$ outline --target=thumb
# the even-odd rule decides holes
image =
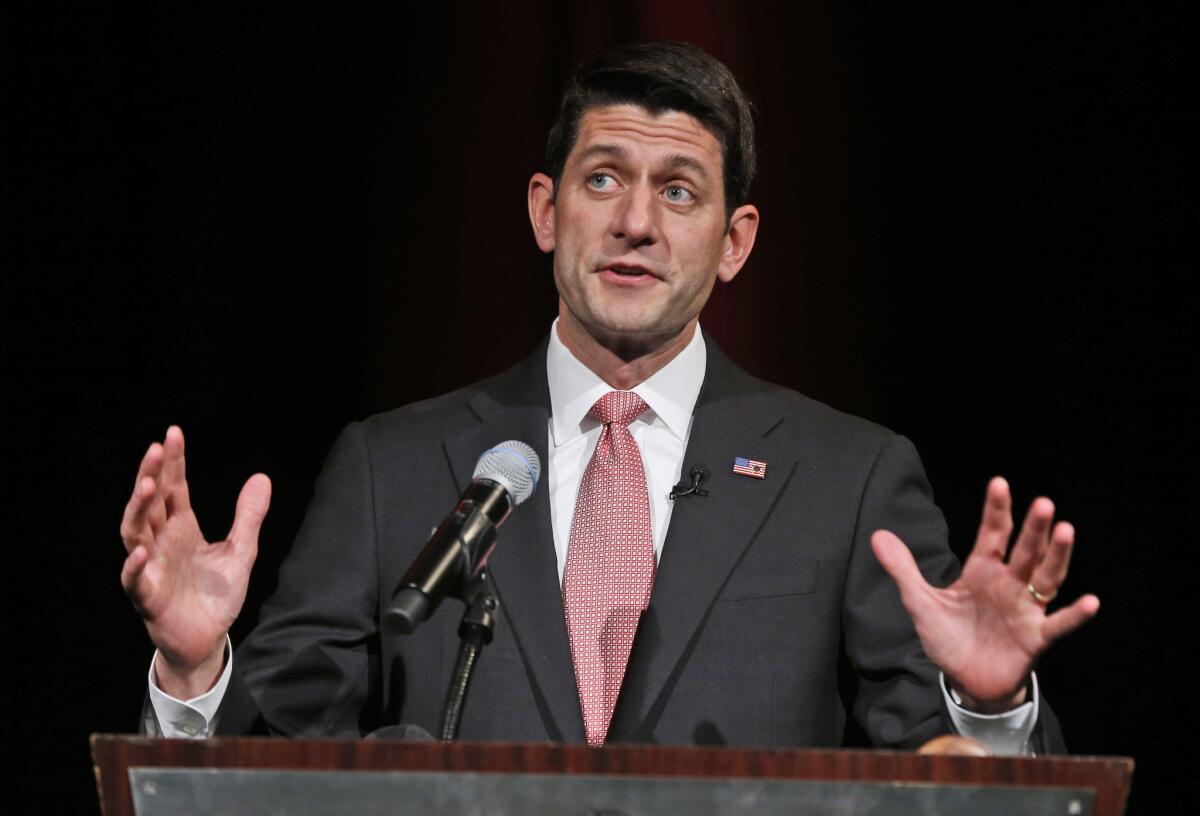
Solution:
[[[269,507],[272,489],[270,479],[264,474],[259,473],[250,477],[243,487],[237,501],[234,520],[228,536],[234,547],[239,549],[245,546],[251,547],[251,554],[256,551],[259,532]]]
[[[915,604],[919,604],[925,596],[926,583],[908,547],[894,534],[886,530],[878,530],[871,536],[871,546],[879,562],[898,585],[903,603],[911,613]]]

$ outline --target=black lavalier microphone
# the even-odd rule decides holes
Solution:
[[[696,465],[690,469],[688,475],[691,480],[690,486],[681,481],[673,487],[669,495],[670,501],[678,498],[691,495],[704,497],[709,495],[709,491],[700,487],[701,482],[709,477],[709,472],[704,466]]]
[[[483,453],[476,465],[473,480],[454,509],[441,523],[401,580],[383,620],[385,630],[402,634],[409,634],[421,623],[428,619],[447,595],[457,595],[485,561],[495,542],[496,530],[515,506],[529,498],[536,488],[541,466],[536,452],[527,444],[511,439]]]

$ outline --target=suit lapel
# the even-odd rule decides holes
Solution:
[[[705,384],[697,404],[682,471],[699,464],[710,471],[707,497],[684,497],[675,502],[647,613],[642,617],[609,738],[627,741],[651,741],[654,724],[670,691],[670,678],[697,636],[710,607],[768,515],[794,470],[796,459],[783,457],[769,441],[769,435],[782,418],[766,398],[751,393],[755,382],[722,356],[710,338],[706,338],[709,352]],[[767,461],[767,477],[763,480],[731,473],[735,455]]]
[[[551,522],[549,489],[542,483],[531,497],[505,521],[487,565],[504,614],[538,694],[545,703],[544,716],[548,715],[547,730],[553,740],[584,741],[584,733],[563,611]],[[545,345],[515,369],[485,384],[469,404],[480,424],[443,443],[460,489],[464,489],[471,480],[477,459],[483,451],[507,439],[520,439],[533,447],[542,461],[542,482],[546,482],[549,406],[545,369]]]
[[[641,622],[608,739],[651,741],[654,725],[670,692],[672,674],[686,657],[717,595],[767,517],[795,469],[795,458],[783,457],[768,437],[781,421],[781,415],[759,391],[756,382],[726,359],[707,336],[708,357],[705,382],[695,411],[683,469],[702,464],[710,471],[709,496],[679,499],[673,511],[648,610]],[[530,499],[506,521],[488,566],[512,633],[545,708],[547,731],[552,739],[581,742],[585,739],[563,610],[552,531],[549,490],[542,484]],[[469,484],[478,455],[499,442],[515,438],[532,445],[542,460],[544,481],[548,460],[549,399],[543,346],[516,368],[482,385],[469,404],[480,423],[445,441],[445,449],[460,490]],[[764,481],[730,472],[735,455],[767,461],[769,470]]]

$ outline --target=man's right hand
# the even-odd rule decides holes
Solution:
[[[257,553],[259,531],[270,504],[271,482],[263,473],[248,478],[238,498],[234,521],[226,540],[212,543],[205,540],[191,507],[185,473],[184,440],[180,427],[171,426],[162,444],[152,443],[143,458],[121,525],[121,534],[128,554],[121,573],[122,586],[145,621],[150,637],[159,652],[154,665],[159,689],[182,701],[206,693],[214,684],[222,672],[226,635],[244,603],[251,568]]]

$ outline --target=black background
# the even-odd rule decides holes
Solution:
[[[186,428],[193,501],[208,535],[223,536],[241,480],[258,469],[271,474],[276,492],[240,633],[244,633],[290,544],[328,444],[345,422],[470,382],[523,357],[546,332],[556,305],[548,260],[533,245],[522,199],[567,69],[613,42],[663,37],[695,41],[729,64],[757,105],[762,165],[752,196],[763,214],[758,248],[737,282],[717,292],[701,320],[726,351],[751,371],[903,432],[918,444],[961,555],[972,539],[986,478],[999,471],[1011,480],[1020,506],[1045,493],[1077,527],[1080,544],[1064,594],[1095,591],[1104,603],[1098,619],[1047,655],[1039,673],[1076,753],[1133,755],[1138,762],[1131,813],[1172,812],[1197,725],[1191,511],[1197,492],[1195,301],[1197,207],[1194,177],[1194,16],[1185,4],[1026,3],[1000,9],[937,2],[899,10],[894,3],[502,3],[387,10],[308,1],[15,5],[0,13],[0,207],[0,430],[4,764],[9,812],[89,812],[95,809],[86,734],[136,729],[151,649],[119,586],[119,520],[142,450],[172,422]]]

